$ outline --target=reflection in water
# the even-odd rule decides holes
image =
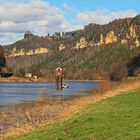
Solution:
[[[60,90],[57,90],[56,95],[56,99],[62,101],[62,96],[63,98],[62,94],[62,90],[58,91]]]
[[[61,90],[56,91],[55,83],[48,82],[44,83],[39,82],[39,83],[0,83],[0,105],[5,106],[7,106],[13,104],[17,104],[22,103],[31,102],[35,100],[40,101],[55,100],[62,99],[60,100],[67,99],[68,99],[76,96],[89,94],[92,92],[90,92],[93,88],[97,88],[99,87],[99,83],[95,82],[78,82],[66,81],[68,82],[64,82],[69,85],[69,88]]]
[[[56,100],[62,101],[63,100],[63,96],[62,91],[61,89],[60,91],[56,90],[56,95],[51,96],[53,97],[49,97],[49,94],[47,93],[41,93],[37,95],[36,102],[45,102],[50,101],[50,99],[51,98],[51,100]]]
[[[36,101],[39,102],[44,102],[48,100],[48,94],[41,93],[39,94],[38,95]]]

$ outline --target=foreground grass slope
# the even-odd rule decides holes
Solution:
[[[125,94],[110,98],[106,100],[101,101],[97,103],[89,105],[88,107],[83,110],[83,111],[72,118],[68,120],[55,123],[50,125],[43,129],[41,129],[18,137],[14,139],[17,140],[69,140],[135,140],[140,139],[140,107],[140,91],[133,91],[135,92],[130,92],[127,94]]]

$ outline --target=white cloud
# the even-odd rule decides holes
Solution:
[[[23,35],[25,31],[29,30],[34,33],[38,35],[45,35],[48,33],[52,33],[61,31],[65,31],[76,30],[82,28],[82,25],[88,24],[92,22],[102,24],[106,23],[113,20],[113,19],[118,18],[134,16],[138,13],[132,10],[127,11],[113,12],[108,10],[102,9],[94,11],[88,11],[80,12],[78,13],[77,11],[72,5],[62,4],[62,7],[60,8],[53,6],[46,2],[42,0],[4,0],[6,1],[0,0],[0,44],[7,44],[12,43],[17,40],[23,38]]]
[[[0,33],[0,43],[4,45],[6,45],[11,44],[11,43],[21,39],[23,38],[23,34],[15,33],[10,33],[12,32],[8,33],[10,32],[6,32],[4,33]]]
[[[2,21],[0,24],[0,33],[7,32],[21,33],[25,32],[24,31],[28,30],[28,28],[25,23],[22,23],[18,24],[12,21]]]
[[[55,16],[62,15],[62,14],[61,10],[55,7],[49,6],[50,5],[45,2],[37,1],[33,1],[29,3],[12,3],[0,5],[0,20],[11,20],[15,22],[26,22],[40,20],[44,18],[49,18],[47,17],[53,16],[55,19]]]
[[[17,0],[13,1],[8,0],[5,2],[1,3],[0,8],[0,31],[1,37],[3,34],[3,37],[8,37],[5,39],[2,38],[0,41],[0,44],[4,44],[8,42],[12,42],[21,37],[21,33],[23,36],[23,33],[27,30],[29,30],[36,34],[41,35],[45,35],[48,33],[52,33],[60,31],[67,31],[73,29],[75,29],[75,27],[71,27],[73,26],[65,19],[64,15],[64,11],[61,10],[61,9],[50,5],[46,2],[44,2],[40,0],[33,0],[29,2],[23,0],[22,2],[20,1],[19,3]],[[4,43],[4,40],[10,40],[8,41],[7,41]],[[13,38],[15,37],[16,39]],[[10,35],[11,33],[11,37]]]
[[[129,17],[133,17],[137,15],[137,12],[133,10],[124,11],[120,11],[114,12],[107,9],[99,9],[95,11],[87,11],[81,12],[77,14],[77,19],[80,23],[85,24],[94,23],[101,24],[105,24],[116,19],[121,18]]]

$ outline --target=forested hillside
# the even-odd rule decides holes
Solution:
[[[0,71],[2,71],[2,69],[6,64],[5,58],[4,55],[4,51],[2,47],[0,45]]]
[[[11,67],[15,75],[20,76],[24,76],[26,72],[31,72],[36,75],[45,77],[50,78],[54,78],[54,71],[56,67],[60,66],[65,70],[65,79],[104,79],[119,80],[124,78],[129,75],[139,75],[139,67],[138,60],[139,62],[140,44],[140,15],[133,18],[118,19],[114,21],[104,25],[99,25],[91,23],[80,30],[69,32],[55,33],[52,35],[48,35],[41,37],[34,35],[30,32],[26,32],[23,39],[16,42],[8,46],[4,46],[5,50],[5,54],[7,59],[7,65]]]
[[[62,52],[55,53],[55,54],[49,57],[40,64],[36,66],[31,67],[34,71],[35,72],[40,71],[40,74],[45,76],[48,77],[53,77],[55,68],[59,66],[63,68],[65,73],[64,72],[64,77],[67,79],[82,79],[80,80],[86,79],[88,80],[101,79],[122,80],[120,79],[125,78],[129,75],[129,64],[133,58],[134,57],[135,57],[140,53],[140,49],[131,49],[123,47],[113,46],[111,47],[107,47],[92,49],[94,48],[88,48],[80,50],[71,50],[73,51],[66,50]]]

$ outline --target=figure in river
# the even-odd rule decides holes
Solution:
[[[56,68],[55,72],[56,86],[57,91],[59,88],[59,86],[62,91],[63,85],[63,69],[59,67],[57,68]]]

